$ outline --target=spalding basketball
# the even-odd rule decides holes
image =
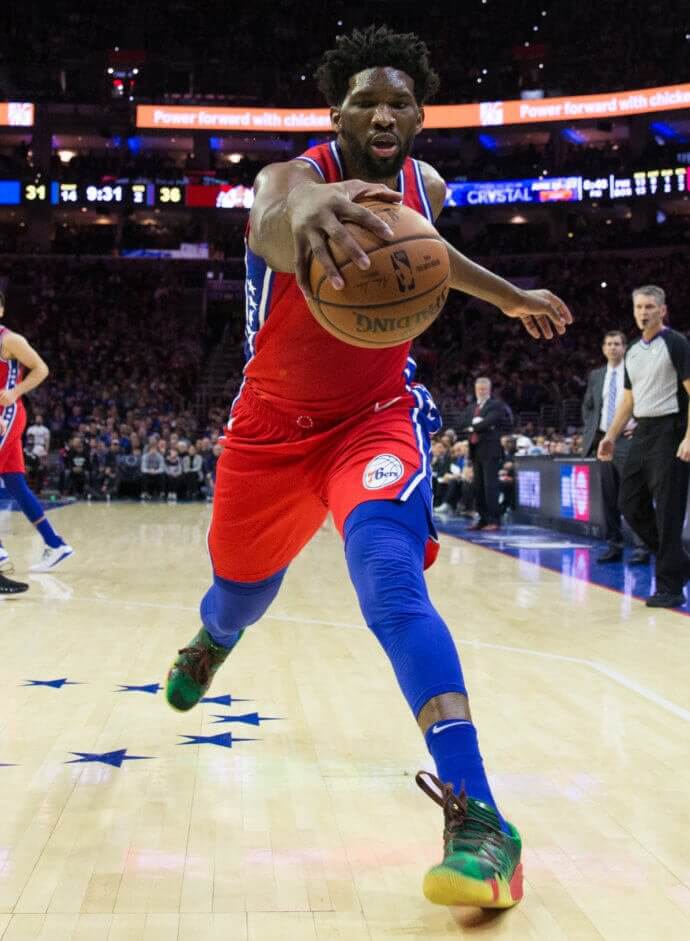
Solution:
[[[340,291],[331,285],[321,264],[312,256],[310,268],[311,296],[308,301],[311,312],[324,329],[345,343],[365,348],[384,348],[399,345],[421,334],[439,315],[448,296],[449,258],[445,244],[433,226],[419,213],[405,206],[374,200],[363,200],[361,204],[385,220],[394,233],[394,239],[386,241],[354,223],[345,223],[346,227],[370,258],[370,268],[363,270],[346,258],[342,249],[334,242],[329,242],[329,248],[345,283]]]

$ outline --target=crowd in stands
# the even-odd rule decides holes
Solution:
[[[427,41],[443,82],[438,100],[455,102],[518,97],[523,89],[547,88],[551,93],[593,92],[685,81],[687,57],[687,10],[680,0],[661,0],[599,3],[585,0],[573,5],[536,0],[516,4],[503,0],[458,4],[449,9],[400,0],[392,11],[357,0],[324,4],[303,0],[298,17],[288,0],[255,0],[254,4],[229,7],[218,0],[206,0],[202,14],[192,0],[144,3],[132,18],[130,5],[122,1],[80,7],[66,0],[56,0],[47,11],[26,3],[13,10],[0,31],[0,98],[14,100],[57,99],[90,100],[110,93],[106,64],[130,65],[138,67],[135,93],[160,100],[165,93],[275,105],[310,104],[320,101],[312,76],[323,50],[333,45],[336,35],[378,20],[400,31],[413,30]]]
[[[35,259],[27,256],[0,262],[0,284],[7,285],[7,324],[30,338],[52,368],[50,378],[26,399],[31,422],[25,439],[28,470],[38,489],[83,498],[204,499],[212,493],[215,464],[227,409],[241,382],[243,313],[241,298],[213,294],[205,264],[121,260]],[[458,417],[471,402],[473,382],[478,374],[491,377],[494,394],[505,402],[515,418],[505,449],[524,453],[577,454],[581,402],[589,371],[602,362],[601,341],[607,329],[621,329],[631,338],[635,335],[630,292],[638,284],[658,283],[667,291],[670,324],[682,332],[690,331],[690,283],[687,278],[688,248],[671,250],[586,254],[486,255],[482,260],[492,269],[527,287],[547,286],[568,301],[576,321],[564,336],[548,343],[532,340],[522,327],[481,302],[453,291],[442,315],[414,344],[419,379],[430,389],[446,421],[446,429],[459,429]],[[212,395],[201,394],[212,373],[216,384]],[[462,503],[462,486],[454,494]],[[221,348],[225,358],[213,360]]]
[[[25,438],[27,473],[36,490],[82,498],[201,499],[211,497],[226,410],[216,405],[201,414],[194,408],[210,326],[202,317],[202,281],[186,268],[148,262],[125,263],[39,262],[28,259],[0,266],[0,277],[8,282],[7,321],[18,332],[26,334],[50,365],[51,377],[26,399],[30,418]]]
[[[601,340],[607,329],[620,329],[631,338],[635,336],[630,291],[639,284],[654,283],[662,285],[667,292],[670,325],[683,332],[690,331],[690,284],[687,278],[688,250],[670,252],[579,255],[530,255],[514,258],[489,254],[482,259],[489,268],[528,287],[548,287],[568,302],[576,321],[564,336],[548,343],[531,339],[517,324],[480,302],[453,291],[441,317],[418,339],[414,353],[420,380],[429,386],[443,414],[452,414],[465,407],[471,399],[473,378],[485,374],[492,379],[494,391],[519,416],[538,416],[545,407],[549,415],[569,401],[575,403],[573,424],[579,424],[579,404],[585,389],[588,372],[601,362]],[[543,425],[561,424],[548,419]]]
[[[436,133],[421,136],[415,143],[414,155],[435,166],[446,180],[509,180],[555,176],[580,175],[590,179],[613,174],[624,176],[635,171],[674,167],[688,163],[687,146],[681,140],[668,142],[650,130],[648,140],[634,149],[627,140],[613,136],[589,141],[584,136],[580,143],[567,143],[562,137],[563,130],[557,128],[540,143],[510,142],[500,147],[489,132],[452,132],[452,140]],[[87,183],[143,179],[170,182],[196,182],[213,179],[233,185],[251,186],[259,170],[269,161],[289,158],[293,152],[267,152],[264,157],[245,155],[230,161],[228,152],[214,151],[198,154],[162,149],[143,149],[134,153],[118,138],[104,138],[101,147],[80,149],[65,160],[53,152],[47,173],[50,179]],[[26,144],[3,144],[0,139],[0,178],[34,180],[36,171],[33,153]],[[327,140],[325,136],[312,139]]]
[[[432,442],[432,457],[431,466],[434,514],[441,517],[456,516],[473,517],[476,511],[473,468],[469,455],[467,436],[451,427],[446,427]],[[533,434],[531,438],[523,431],[519,434],[506,434],[501,437],[503,456],[499,473],[499,510],[501,517],[508,517],[515,508],[515,456],[528,456],[576,457],[582,455],[582,434],[563,434],[549,427],[543,434]]]
[[[519,206],[515,207],[516,220],[497,222],[485,217],[481,226],[475,225],[479,217],[466,209],[446,209],[438,221],[438,228],[446,238],[471,257],[490,257],[539,253],[544,247],[562,254],[682,246],[690,245],[690,215],[674,215],[657,209],[656,218],[640,229],[631,212],[620,211],[622,207],[609,204],[588,213],[561,215],[559,225],[552,227],[543,216],[539,222],[529,221],[527,214],[521,215]],[[169,216],[162,213],[137,222],[132,217],[119,227],[115,218],[110,224],[103,219],[89,222],[78,214],[56,223],[50,247],[55,255],[90,255],[113,256],[133,252],[177,250],[182,243],[207,243],[210,259],[223,261],[231,277],[243,278],[244,236],[247,212],[239,211],[207,220],[205,229],[198,216]],[[35,250],[29,240],[30,229],[22,218],[0,221],[0,253],[30,253]],[[464,235],[464,225],[470,219],[473,235]]]

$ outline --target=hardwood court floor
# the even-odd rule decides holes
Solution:
[[[440,856],[441,813],[414,785],[413,774],[431,763],[383,655],[363,625],[333,528],[324,528],[294,565],[269,616],[246,636],[217,679],[210,694],[237,697],[231,705],[207,704],[184,716],[169,710],[159,689],[173,653],[197,630],[196,606],[209,578],[204,539],[210,511],[202,506],[81,505],[55,511],[56,522],[78,551],[54,576],[36,576],[26,597],[1,601],[0,818],[0,935],[2,941],[71,939],[285,941],[409,941],[471,937],[557,941],[687,939],[690,935],[690,725],[688,670],[690,639],[687,618],[666,611],[650,612],[638,601],[447,537],[439,561],[428,574],[432,595],[459,643],[486,760],[501,807],[520,827],[525,843],[526,896],[518,908],[500,915],[433,907],[421,895],[422,872]],[[24,520],[14,513],[5,540],[21,575],[40,548]],[[187,744],[192,736],[224,736],[215,743]],[[215,724],[214,715],[240,720]]]

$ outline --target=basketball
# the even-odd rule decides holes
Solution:
[[[340,291],[331,286],[321,262],[312,257],[310,268],[311,296],[308,301],[311,312],[325,330],[344,342],[358,347],[383,348],[397,346],[421,334],[439,316],[448,295],[449,259],[445,244],[433,226],[419,213],[405,206],[374,200],[363,200],[362,205],[383,218],[393,231],[394,239],[386,241],[354,223],[344,224],[370,258],[370,268],[362,271],[335,242],[329,242],[329,248],[345,284]]]

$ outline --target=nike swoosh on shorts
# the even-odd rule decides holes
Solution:
[[[374,411],[379,412],[388,408],[394,404],[398,401],[401,400],[402,396],[398,396],[384,403],[377,402],[374,406]]]

